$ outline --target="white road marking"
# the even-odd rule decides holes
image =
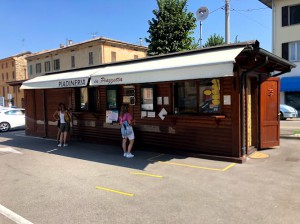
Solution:
[[[47,151],[47,153],[49,153],[60,149],[55,149]]]
[[[33,224],[33,223],[27,220],[10,210],[0,204],[0,214],[4,215],[5,216],[9,219],[13,221],[18,224]]]
[[[0,153],[4,153],[2,152],[7,153],[23,154],[21,153],[23,152],[20,152],[10,147],[3,147],[5,148],[0,147]]]

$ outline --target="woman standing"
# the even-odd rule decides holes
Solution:
[[[66,143],[67,137],[67,135],[70,129],[70,124],[71,116],[70,114],[63,103],[60,103],[59,105],[59,109],[54,113],[53,117],[58,120],[60,121],[60,143],[57,145],[60,147],[65,147],[69,145]]]
[[[126,127],[131,129],[131,134],[127,135],[129,136],[124,136],[121,131],[122,137],[122,142],[123,156],[127,158],[131,158],[135,156],[131,153],[134,142],[134,137],[135,139],[134,133],[132,129],[132,116],[128,111],[128,105],[123,104],[121,108],[121,110],[119,118],[120,125],[122,126],[125,121],[127,121],[129,125],[130,126]],[[129,140],[128,150],[127,148],[127,140]]]
[[[57,111],[55,111],[54,115],[53,113],[53,117],[56,121],[57,119],[57,142],[59,145],[60,141],[60,133],[61,135],[60,126],[60,120],[58,116],[58,111],[60,110],[60,106],[58,105]]]

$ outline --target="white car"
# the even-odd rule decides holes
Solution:
[[[0,111],[0,131],[5,132],[9,131],[10,129],[17,128],[25,128],[25,109],[19,108],[2,108]]]
[[[280,104],[280,120],[286,120],[288,118],[296,118],[298,117],[298,113],[296,109],[292,107],[285,104]]]

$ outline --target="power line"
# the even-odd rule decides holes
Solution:
[[[229,9],[232,11],[236,11],[249,12],[261,10],[265,10],[269,8],[265,7],[264,8],[260,8],[250,9]]]
[[[211,14],[218,10],[223,8],[225,6],[223,5],[218,8],[208,13]]]
[[[265,28],[270,29],[272,28],[268,27],[261,23],[249,17],[238,11],[233,11],[236,12],[244,16],[250,20],[260,25]]]

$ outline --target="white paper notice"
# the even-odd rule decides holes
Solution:
[[[157,97],[157,105],[162,105],[162,97]]]
[[[224,95],[223,99],[224,105],[231,105],[231,96],[229,95]]]
[[[165,119],[165,115],[167,115],[167,111],[163,108],[158,115],[163,121]]]
[[[147,112],[145,111],[141,111],[141,118],[143,118],[147,116]]]
[[[165,105],[169,105],[169,97],[163,97],[164,106]]]
[[[148,112],[148,117],[155,118],[155,112]]]

